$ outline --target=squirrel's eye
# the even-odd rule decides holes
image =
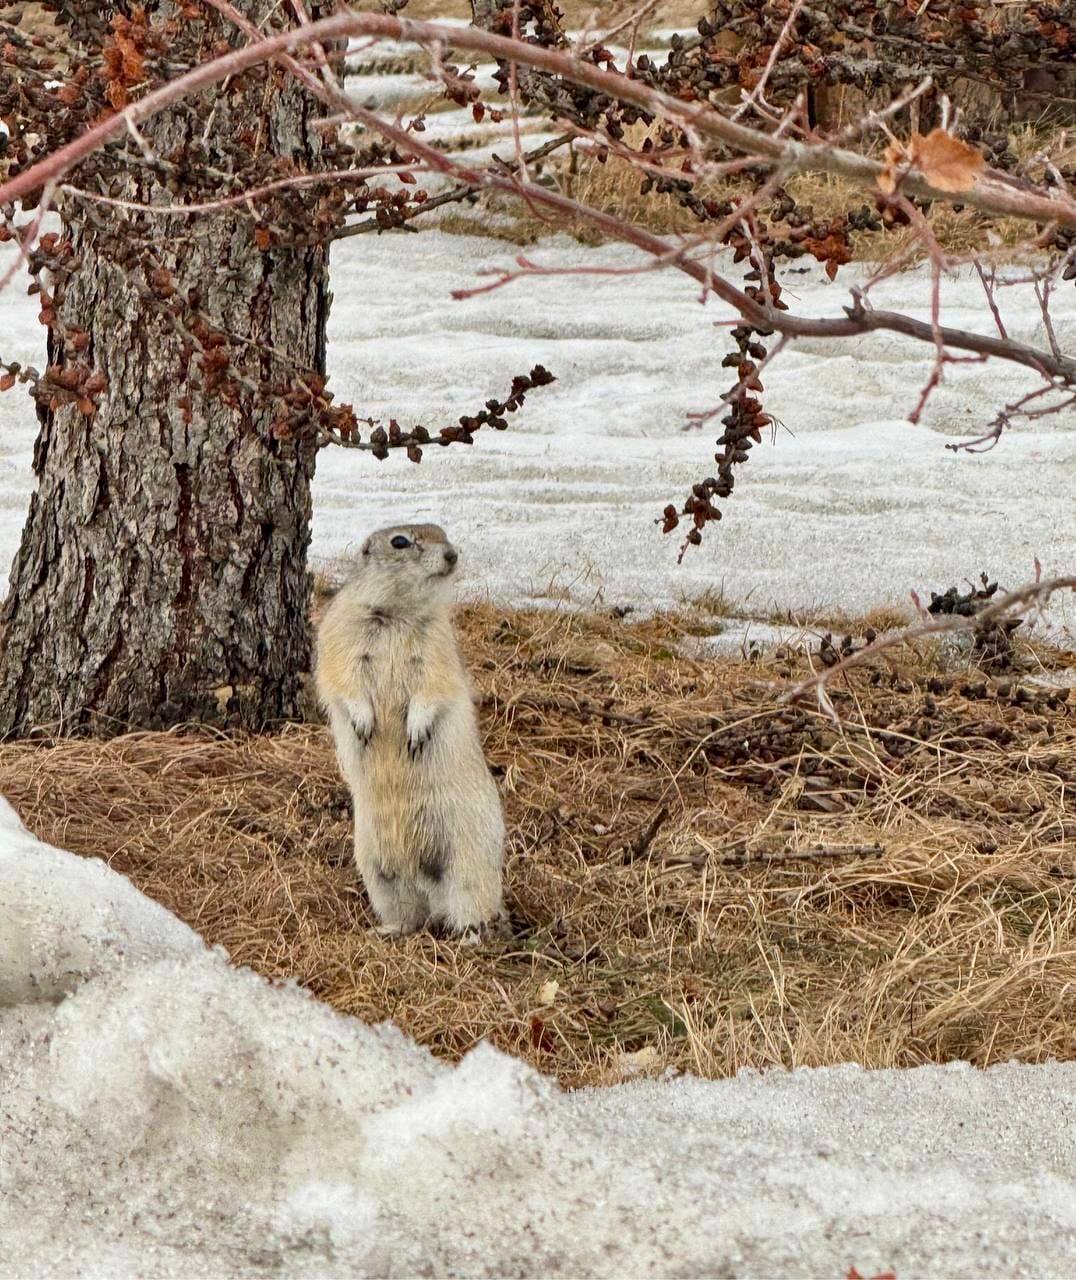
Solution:
[[[409,547],[413,544],[405,535],[397,535],[391,539],[391,546],[395,549],[401,550]]]

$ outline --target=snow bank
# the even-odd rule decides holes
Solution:
[[[854,1068],[748,1075],[722,1082],[653,1081],[567,1095],[520,1063],[480,1045],[456,1069],[437,1062],[397,1031],[338,1016],[292,985],[274,985],[239,969],[108,869],[39,844],[18,827],[6,805],[0,817],[0,991],[0,1272],[16,1277],[299,1276],[693,1276],[844,1275],[848,1268],[982,1277],[1071,1273],[1076,1264],[1076,1066],[869,1072]]]
[[[43,858],[41,843],[25,830],[7,800],[0,798],[0,1007],[25,1003],[58,1001],[89,979],[115,968],[117,963],[132,963],[187,953],[201,948],[199,937],[167,911],[142,896],[126,879],[111,872],[101,860],[83,858],[51,848]]]

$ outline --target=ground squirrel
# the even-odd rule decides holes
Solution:
[[[433,525],[402,525],[375,531],[364,542],[354,577],[337,594],[319,626],[316,680],[319,697],[329,716],[340,765],[354,797],[354,855],[377,917],[387,932],[410,933],[430,922],[464,934],[501,917],[504,825],[500,798],[482,751],[469,681],[460,658],[451,619],[451,581],[458,557],[441,528]]]

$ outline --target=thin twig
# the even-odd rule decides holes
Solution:
[[[34,216],[28,225],[19,241],[17,255],[14,261],[0,279],[0,293],[5,289],[23,265],[28,263],[30,251],[36,241],[45,218],[51,209],[56,186],[55,182],[49,182],[46,186]]]
[[[283,179],[233,195],[199,203],[156,205],[98,194],[67,184],[60,186],[61,193],[78,199],[132,211],[163,216],[188,216],[217,212],[258,201],[276,192],[286,189],[301,189],[322,184],[364,181],[374,177],[393,176],[423,172],[422,168],[411,165],[396,165],[305,174]]]
[[[657,811],[649,823],[634,842],[623,850],[622,860],[626,865],[648,856],[653,842],[658,832],[669,816],[669,809],[667,805],[662,805]]]
[[[1043,606],[1050,596],[1059,591],[1076,589],[1076,574],[1032,583],[1006,594],[980,612],[970,616],[950,615],[880,636],[869,644],[849,654],[833,665],[796,684],[782,694],[779,701],[782,705],[795,701],[812,692],[819,693],[837,675],[867,662],[882,652],[932,635],[979,629],[1006,616],[1019,606],[1035,603]]]
[[[804,5],[804,0],[795,0],[780,33],[770,52],[769,57],[759,80],[751,92],[733,114],[731,119],[736,122],[752,107],[764,100],[764,90],[791,31]]]
[[[870,844],[822,845],[804,848],[787,846],[778,853],[730,846],[728,851],[719,850],[714,860],[721,865],[734,867],[755,864],[770,865],[796,861],[808,861],[834,859],[845,857],[864,858],[875,858],[883,856],[887,850],[881,843]],[[745,845],[746,841],[740,841],[738,845]]]

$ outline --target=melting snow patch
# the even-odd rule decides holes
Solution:
[[[0,812],[0,990],[0,1254],[5,1274],[21,1277],[370,1276],[429,1274],[473,1276],[839,1276],[849,1270],[987,1276],[1065,1274],[1076,1268],[1076,1065],[870,1072],[852,1068],[742,1075],[727,1081],[656,1080],[566,1095],[522,1063],[480,1044],[455,1068],[437,1062],[396,1030],[339,1016],[291,984],[273,984],[235,967],[114,872],[35,842],[5,805]]]
[[[1046,577],[1071,572],[1076,559],[1076,414],[1070,411],[1008,435],[989,453],[971,456],[946,451],[946,442],[981,431],[998,407],[1031,389],[1035,375],[1004,362],[951,366],[921,428],[904,421],[931,369],[932,348],[881,331],[851,342],[803,340],[766,370],[766,408],[788,427],[754,450],[719,526],[678,566],[679,538],[659,534],[654,518],[712,469],[714,430],[683,432],[687,413],[715,406],[729,382],[719,363],[727,341],[713,325],[730,317],[718,302],[700,306],[694,282],[665,272],[607,278],[570,274],[538,279],[456,303],[451,292],[489,281],[481,272],[512,265],[517,250],[494,240],[431,231],[418,235],[361,236],[333,249],[329,366],[337,396],[366,414],[439,428],[506,392],[511,377],[543,362],[559,381],[532,394],[505,434],[481,432],[472,448],[429,449],[421,467],[396,454],[382,464],[347,450],[322,450],[314,486],[313,555],[328,565],[357,545],[369,528],[410,516],[443,523],[462,547],[467,590],[474,595],[535,600],[552,577],[568,583],[574,603],[666,608],[722,584],[729,600],[759,611],[855,613],[974,579],[984,570],[1010,588],[1032,579],[1036,556]],[[0,398],[0,576],[15,552],[33,484],[32,449],[37,426],[31,399],[14,391]],[[32,299],[11,287],[0,295],[4,357],[40,367],[44,357]],[[633,266],[640,256],[620,246],[588,248],[560,235],[526,250],[528,258],[561,269]],[[853,264],[832,284],[815,267],[793,277],[796,306],[803,314],[837,314],[863,270]],[[986,324],[978,279],[965,275],[945,281],[943,300],[948,322],[977,329]],[[928,316],[929,279],[918,270],[884,281],[874,295],[876,305]],[[1032,289],[1017,284],[1005,290],[1006,320],[1013,338],[1042,343],[1041,315]],[[1059,293],[1054,324],[1063,347],[1076,343],[1076,293]],[[13,249],[0,245],[0,271]]]

